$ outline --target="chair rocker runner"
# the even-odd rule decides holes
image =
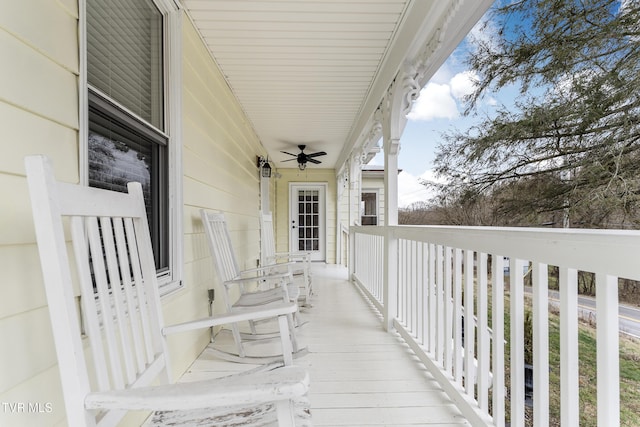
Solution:
[[[229,314],[253,310],[257,307],[266,307],[284,302],[297,302],[299,295],[299,288],[293,283],[293,277],[290,269],[274,271],[273,267],[262,267],[245,270],[239,269],[224,213],[210,211],[203,209],[200,211],[215,269],[222,287],[225,306]],[[254,321],[249,321],[250,332],[246,333],[241,332],[237,322],[230,325],[236,347],[237,354],[225,352],[210,345],[209,350],[219,357],[228,360],[243,363],[269,363],[282,356],[262,356],[256,357],[248,356],[245,347],[256,340],[266,340],[276,338],[278,334],[271,331],[265,332],[259,332]],[[307,348],[299,349],[295,333],[297,322],[296,313],[292,313],[288,318],[291,339],[295,358],[307,354]],[[236,286],[239,291],[239,297],[235,298],[232,290]],[[258,290],[254,290],[247,285],[251,285]]]
[[[310,416],[305,395],[308,388],[308,374],[292,364],[292,348],[287,317],[297,310],[296,304],[286,301],[225,316],[212,317],[172,326],[164,326],[155,267],[141,184],[129,183],[128,194],[56,182],[47,160],[41,156],[32,156],[25,161],[37,240],[66,408],[67,424],[73,426],[117,426],[129,411],[150,411],[150,425],[263,425],[271,423],[283,426],[310,425]],[[267,366],[262,370],[206,381],[172,384],[166,335],[234,322],[278,317],[285,367]],[[78,313],[77,301],[81,304],[82,322]],[[70,236],[64,234],[68,227]]]
[[[264,213],[260,212],[261,246],[261,266],[287,266],[292,265],[292,271],[295,282],[299,284],[300,292],[299,303],[303,306],[310,306],[310,300],[312,295],[311,254],[306,252],[276,252],[272,212]]]

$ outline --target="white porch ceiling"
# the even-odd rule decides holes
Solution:
[[[466,30],[454,40],[448,40],[447,50],[434,72],[489,5],[490,1],[467,0],[470,7],[460,7],[461,0],[182,0],[183,4],[247,115],[260,139],[277,167],[298,167],[295,161],[281,163],[291,157],[279,151],[298,152],[297,145],[307,144],[305,152],[326,151],[329,155],[318,158],[323,164],[308,167],[336,168],[344,161],[404,61],[417,54],[421,47],[455,10],[455,27]]]

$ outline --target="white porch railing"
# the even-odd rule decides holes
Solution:
[[[532,287],[531,304],[533,332],[533,416],[535,426],[547,426],[549,422],[549,326],[548,266],[558,266],[560,295],[560,378],[561,422],[563,426],[579,425],[578,318],[578,271],[595,272],[597,301],[597,410],[599,426],[614,427],[620,425],[618,314],[618,278],[640,280],[640,232],[632,231],[468,227],[408,226],[370,227],[351,227],[350,270],[352,279],[365,291],[384,315],[385,327],[395,328],[430,370],[473,425],[505,426],[505,400],[510,399],[510,426],[524,426],[525,422],[525,292],[522,269],[529,264],[532,271]],[[511,336],[505,337],[505,310],[509,310]],[[506,338],[511,342],[510,360],[505,360]],[[507,363],[510,371],[510,387],[504,387]],[[505,285],[506,266],[510,272]]]

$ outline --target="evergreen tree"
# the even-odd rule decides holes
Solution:
[[[491,38],[476,39],[468,58],[468,65],[479,77],[475,92],[466,99],[466,114],[475,114],[480,101],[496,91],[511,85],[519,86],[520,96],[513,107],[499,107],[495,115],[483,119],[471,129],[447,133],[435,161],[437,172],[448,179],[448,183],[440,187],[440,201],[450,204],[479,200],[494,199],[495,213],[505,222],[546,222],[551,218],[560,226],[562,216],[571,217],[571,226],[594,227],[640,227],[640,178],[637,173],[640,155],[640,0],[521,0],[496,6],[490,13],[484,32],[497,27]]]

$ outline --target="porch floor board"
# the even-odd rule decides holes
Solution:
[[[308,346],[309,354],[294,362],[308,369],[311,380],[310,395],[314,426],[466,426],[470,425],[428,371],[398,337],[383,331],[378,313],[347,280],[346,269],[331,265],[314,264],[313,278],[315,295],[312,299],[312,307],[302,309],[300,317],[309,322],[298,330],[301,344]],[[252,368],[253,366],[220,361],[209,356],[205,351],[180,380],[186,381],[224,375]],[[216,338],[216,346],[224,347],[231,343],[231,334],[223,331]],[[257,353],[266,352],[273,344],[256,344],[251,350]]]

